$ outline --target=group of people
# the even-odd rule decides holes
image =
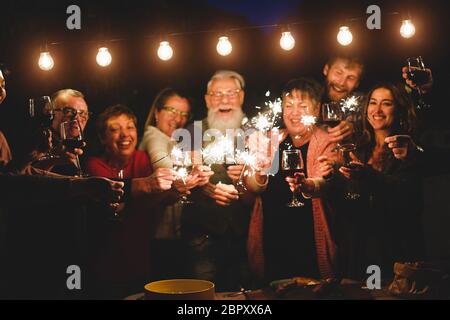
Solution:
[[[138,121],[132,110],[123,104],[107,107],[97,118],[96,126],[98,137],[104,148],[102,154],[84,159],[82,146],[64,147],[60,127],[65,122],[77,122],[81,133],[91,117],[85,98],[81,92],[71,89],[58,90],[52,98],[52,119],[45,135],[48,150],[31,148],[22,154],[12,156],[5,137],[0,133],[0,152],[2,164],[1,185],[6,204],[2,206],[2,246],[7,264],[1,272],[6,275],[4,297],[44,296],[49,297],[72,297],[66,286],[66,267],[75,263],[86,270],[85,297],[100,298],[119,298],[141,291],[146,282],[170,278],[196,278],[214,281],[217,291],[230,291],[262,286],[273,280],[299,276],[363,280],[369,265],[378,265],[389,279],[395,261],[414,261],[425,258],[421,230],[421,148],[415,144],[416,115],[414,104],[404,86],[415,90],[416,86],[403,71],[405,82],[401,86],[384,83],[374,86],[364,98],[358,111],[331,128],[319,122],[308,124],[301,120],[303,116],[321,117],[321,104],[341,101],[356,92],[365,67],[358,58],[336,55],[325,64],[323,85],[311,78],[302,77],[288,81],[282,92],[282,125],[278,131],[277,145],[266,148],[267,133],[256,132],[250,136],[248,150],[256,152],[260,165],[249,170],[244,164],[221,162],[210,164],[195,161],[191,171],[181,178],[170,155],[178,142],[174,137],[177,129],[186,128],[192,137],[202,137],[210,128],[223,132],[242,128],[244,117],[245,80],[238,72],[226,70],[216,71],[207,84],[204,98],[208,116],[200,122],[191,123],[193,107],[189,96],[181,90],[166,88],[159,93],[150,108],[140,144],[138,140]],[[269,167],[282,168],[282,153],[286,150],[299,150],[304,161],[304,171],[286,177],[281,170],[268,175]],[[201,145],[191,142],[192,155],[213,143],[215,139],[201,139]],[[302,206],[286,206],[293,194],[302,194]],[[26,274],[33,263],[39,264],[40,280]],[[343,159],[342,144],[353,143],[356,148]],[[357,185],[357,199],[348,199],[345,194]],[[0,74],[2,86],[1,103],[6,95],[4,76]],[[183,205],[179,200],[182,195],[188,195],[191,203]],[[236,183],[243,178],[244,190],[237,190]],[[32,290],[24,289],[27,282],[37,283]],[[432,80],[429,69],[429,80],[421,92],[430,87]],[[88,177],[79,175],[80,164]],[[27,200],[15,202],[24,193]]]

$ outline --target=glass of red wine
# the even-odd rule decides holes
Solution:
[[[356,151],[356,145],[353,143],[345,143],[347,144],[342,144],[339,149],[341,160],[342,166],[352,169],[357,169],[356,165],[352,162],[352,157],[351,159],[350,153]],[[356,183],[354,180],[350,180],[348,186],[347,190],[344,196],[345,200],[356,200],[360,198],[360,194],[356,191],[357,187],[356,188]]]
[[[62,122],[60,126],[61,134],[61,142],[68,152],[74,153],[76,156],[76,164],[78,171],[78,175],[81,177],[85,176],[82,170],[78,154],[76,154],[74,150],[77,148],[81,149],[85,144],[83,138],[82,129],[80,124],[78,120],[75,119],[63,122]]]
[[[421,56],[415,57],[410,57],[406,59],[407,65],[407,75],[408,79],[412,81],[416,85],[415,89],[416,89],[419,96],[419,100],[418,105],[419,108],[424,108],[428,106],[423,99],[423,94],[420,87],[424,85],[429,81],[430,75],[426,68],[423,60]]]
[[[296,149],[289,150],[283,150],[282,155],[282,169],[287,177],[295,177],[295,172],[303,172],[304,166],[302,155],[300,150]],[[304,206],[304,203],[300,201],[297,197],[297,193],[294,189],[292,199],[287,205],[289,207],[300,207]]]
[[[324,103],[322,105],[321,114],[322,118],[322,122],[326,125],[331,128],[335,127],[340,124],[339,123],[345,119],[345,116],[341,106],[340,102],[332,101],[334,102]],[[338,142],[337,145],[334,151],[338,151],[340,149],[340,145]]]
[[[29,116],[36,121],[35,122],[45,126],[45,127],[49,126],[53,119],[54,113],[51,100],[49,96],[44,96],[37,98],[29,98]],[[60,159],[60,155],[57,150],[53,144],[52,134],[49,129],[43,129],[42,131],[44,138],[49,139],[43,143],[38,146],[39,150],[43,152],[43,153],[35,162],[52,161],[56,159]]]

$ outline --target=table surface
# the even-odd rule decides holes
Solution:
[[[280,293],[277,293],[274,289],[269,287],[262,289],[254,290],[244,294],[236,292],[222,292],[216,293],[216,300],[319,300],[323,299],[328,300],[397,300],[401,298],[391,295],[386,289],[376,290],[363,289],[360,285],[339,285],[329,292],[323,292],[317,293],[313,291],[311,287],[299,287],[291,288]],[[145,293],[138,293],[127,297],[124,300],[145,300]]]

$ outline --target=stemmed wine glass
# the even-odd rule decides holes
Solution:
[[[410,57],[406,59],[407,67],[407,75],[408,79],[412,81],[416,85],[416,89],[419,96],[418,107],[421,108],[426,108],[430,106],[424,102],[423,97],[423,93],[420,87],[428,82],[429,78],[429,74],[426,70],[425,65],[421,56],[417,57]]]
[[[80,124],[78,120],[73,119],[66,121],[62,122],[60,126],[62,143],[66,148],[70,152],[75,153],[77,170],[78,170],[78,175],[81,177],[85,176],[84,171],[83,173],[78,155],[73,150],[77,148],[82,148],[85,144],[83,138],[82,129]]]
[[[351,158],[350,153],[356,151],[356,145],[353,143],[347,143],[342,145],[341,145],[339,149],[342,166],[349,168],[355,168],[355,166],[352,162]],[[349,182],[346,194],[345,193],[344,198],[347,200],[356,200],[360,198],[360,194],[356,191],[356,181],[350,179]]]
[[[323,123],[332,128],[337,126],[339,123],[345,119],[345,116],[340,103],[338,102],[333,102],[335,101],[327,103],[322,104],[321,114]],[[335,151],[339,151],[340,146],[338,142]]]
[[[295,177],[295,172],[303,172],[304,166],[302,155],[300,150],[296,149],[290,150],[283,150],[282,155],[282,169],[287,177]],[[296,190],[294,190],[292,200],[286,205],[289,207],[300,207],[304,206],[304,203],[297,199]]]
[[[29,116],[35,120],[35,122],[39,123],[45,126],[49,126],[52,119],[53,119],[54,113],[52,106],[51,100],[49,96],[44,96],[37,98],[29,98]],[[37,159],[36,162],[48,161],[51,160],[60,159],[60,155],[56,151],[57,147],[56,149],[53,145],[49,144],[47,149],[44,154]],[[45,130],[45,136],[51,139],[52,144],[54,140],[50,138],[51,134],[50,130]]]
[[[241,165],[243,166],[240,173],[238,180],[234,183],[235,187],[238,192],[239,195],[243,195],[247,189],[244,182],[244,175],[246,171],[247,167],[248,164],[246,160],[246,156],[249,152],[247,148],[246,147],[246,151],[240,152],[236,157],[236,165]]]
[[[182,180],[184,186],[186,186],[186,180],[188,176],[192,171],[193,167],[192,160],[192,155],[190,151],[181,151],[179,152],[171,152],[171,156],[173,164],[173,169],[176,173],[177,178]],[[177,203],[184,204],[189,204],[194,203],[187,199],[187,194],[183,194]]]

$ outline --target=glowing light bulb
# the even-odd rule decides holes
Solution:
[[[347,26],[341,26],[337,35],[337,40],[342,46],[346,46],[350,44],[352,42],[353,38],[352,34]]]
[[[40,69],[44,71],[48,71],[52,69],[54,66],[54,61],[50,53],[51,52],[45,51],[43,52],[41,52],[40,55],[38,63]]]
[[[173,55],[173,50],[168,41],[161,41],[157,53],[158,56],[161,60],[166,61],[171,59]]]
[[[230,54],[232,50],[232,45],[229,40],[228,37],[224,36],[222,36],[220,37],[216,47],[218,53],[223,56],[226,56]]]
[[[402,37],[407,38],[411,38],[415,33],[415,27],[411,20],[409,19],[405,20],[403,20],[402,23],[400,30],[400,33]]]
[[[102,47],[100,48],[99,49],[96,58],[97,63],[102,67],[106,67],[110,65],[112,61],[112,57],[107,47]]]
[[[282,32],[282,35],[280,39],[280,44],[281,48],[287,51],[288,51],[294,48],[295,44],[295,40],[291,33],[289,31],[287,32]]]

